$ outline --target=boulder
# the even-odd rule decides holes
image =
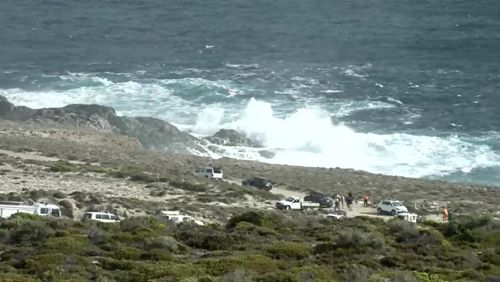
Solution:
[[[255,147],[262,147],[262,145],[249,139],[244,135],[235,130],[231,129],[222,129],[217,131],[214,135],[206,138],[205,139],[214,144],[229,146],[234,146]]]

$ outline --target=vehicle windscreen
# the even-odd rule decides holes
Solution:
[[[220,169],[216,168],[214,168],[214,173],[222,173],[222,171]]]
[[[285,201],[292,202],[294,201],[294,198],[290,197],[289,197],[285,199]]]
[[[395,206],[400,206],[402,205],[398,202],[392,202],[392,205]]]
[[[56,208],[54,208],[53,210],[52,208],[51,215],[55,217],[60,217],[60,210]]]

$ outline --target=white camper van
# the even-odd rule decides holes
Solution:
[[[61,215],[60,209],[57,205],[42,203],[38,203],[31,205],[29,205],[23,202],[9,201],[0,201],[0,218],[10,218],[13,214],[20,213],[24,213],[33,214],[41,216],[47,216],[60,217]]]

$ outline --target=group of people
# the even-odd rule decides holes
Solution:
[[[334,211],[340,211],[341,209],[341,205],[343,209],[345,203],[349,211],[352,211],[352,205],[354,201],[354,198],[352,193],[350,192],[346,195],[348,196],[341,195],[337,193],[333,196],[334,200]]]

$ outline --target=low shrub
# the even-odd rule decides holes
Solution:
[[[172,253],[177,253],[179,252],[181,248],[178,243],[174,238],[170,236],[163,235],[153,238],[149,239],[146,243],[146,249],[150,250],[153,249],[157,249],[166,250]]]
[[[14,227],[10,234],[10,239],[17,243],[35,244],[41,242],[46,239],[54,236],[55,232],[51,227],[49,227],[45,221],[37,220],[29,220],[21,222]]]
[[[60,191],[58,191],[54,193],[53,196],[55,198],[59,199],[63,199],[67,197],[68,196],[64,193]]]
[[[153,217],[129,217],[122,222],[121,227],[122,231],[126,232],[135,233],[142,232],[155,233],[161,231],[165,228],[165,224],[161,222],[157,219]]]
[[[278,263],[274,260],[268,257],[260,255],[254,254],[243,254],[241,255],[235,255],[218,259],[208,259],[199,261],[198,264],[199,264],[206,268],[208,273],[215,276],[219,276],[234,272],[239,270],[243,270],[246,272],[256,273],[260,274],[264,273],[273,272],[278,269]]]
[[[277,241],[279,242],[274,242],[271,246],[267,248],[267,253],[272,257],[276,259],[296,259],[298,260],[306,258],[311,254],[311,247],[301,243],[290,242],[284,241]]]
[[[57,162],[50,166],[49,169],[50,172],[71,172],[76,170],[76,167],[72,164],[68,162],[61,161],[57,161]]]
[[[367,247],[375,249],[379,249],[383,246],[383,242],[382,238],[374,233],[367,233],[355,230],[346,230],[341,232],[334,238],[335,245],[338,247],[346,248],[361,249]]]
[[[395,238],[397,242],[409,242],[416,241],[419,236],[419,232],[415,224],[407,221],[403,220],[396,219],[389,222],[389,231]]]
[[[65,237],[50,238],[45,241],[43,245],[44,249],[48,252],[67,254],[82,255],[90,245],[90,241],[86,237],[78,236],[63,236]]]
[[[111,253],[111,257],[118,259],[132,260],[136,260],[140,259],[143,253],[143,251],[137,248],[133,247],[120,245],[119,247],[115,247],[115,250]]]
[[[152,249],[148,251],[141,254],[140,259],[142,260],[161,261],[172,261],[174,258],[172,254],[168,250],[162,249]]]
[[[207,186],[206,186],[202,184],[196,184],[184,181],[177,181],[173,180],[175,181],[170,181],[169,184],[176,188],[192,192],[205,192],[208,190]]]

